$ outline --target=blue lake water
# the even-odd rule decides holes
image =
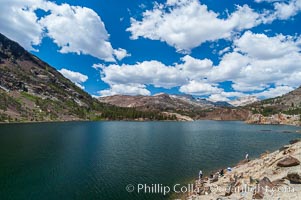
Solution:
[[[170,195],[138,193],[136,189],[131,194],[124,188],[129,184],[135,185],[140,184],[161,184],[171,186],[178,183],[183,184],[188,182],[197,177],[200,168],[207,174],[212,170],[233,165],[243,158],[247,151],[252,159],[267,150],[272,151],[287,143],[292,139],[301,137],[301,135],[295,132],[301,128],[290,126],[248,125],[241,122],[197,121],[193,122],[83,122],[24,124],[0,124],[0,199],[22,200],[27,199],[62,199],[66,200],[73,199],[133,200],[137,199],[169,199]]]

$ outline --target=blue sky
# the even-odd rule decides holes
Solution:
[[[2,5],[0,9],[0,32],[19,43],[24,47],[57,69],[65,76],[92,95],[99,96],[105,96],[117,94],[141,95],[151,95],[162,92],[173,94],[189,94],[201,97],[205,97],[213,101],[227,101],[240,97],[251,95],[261,98],[268,98],[284,94],[301,85],[301,38],[300,34],[301,14],[301,0],[238,0],[217,1],[209,0],[164,0],[160,1],[132,0],[117,1],[93,0],[89,1],[79,0],[56,1],[36,0],[0,0]]]

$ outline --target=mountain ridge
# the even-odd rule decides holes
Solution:
[[[100,97],[99,100],[101,102],[106,103],[117,106],[124,107],[134,107],[140,110],[149,110],[160,111],[164,112],[177,113],[182,115],[187,116],[195,120],[207,119],[212,120],[246,120],[250,112],[244,109],[236,109],[231,105],[227,103],[220,102],[214,103],[204,99],[194,98],[190,95],[170,95],[162,93],[151,96],[144,96],[140,95],[136,96],[124,95],[116,95],[104,97]]]
[[[171,95],[162,93],[151,96],[144,96],[140,95],[136,96],[124,95],[116,95],[98,98],[100,102],[102,102],[122,107],[133,107],[142,110],[154,110],[168,112],[178,113],[182,115],[190,117],[195,120],[242,120],[249,123],[276,124],[287,124],[298,125],[300,117],[294,115],[301,115],[301,86],[293,91],[279,97],[269,99],[261,100],[253,96],[249,96],[229,102],[213,102],[203,99],[195,98],[190,95]]]

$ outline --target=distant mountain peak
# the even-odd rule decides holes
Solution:
[[[229,103],[234,106],[236,107],[241,106],[245,106],[249,104],[251,104],[260,100],[255,96],[246,96],[244,97],[240,97],[230,102]]]

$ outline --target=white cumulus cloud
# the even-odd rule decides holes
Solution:
[[[298,14],[301,10],[301,0],[256,0],[254,1],[258,3],[267,2],[272,3],[274,7],[274,10],[272,11],[268,11],[270,16],[268,17],[272,20],[278,19],[282,20],[286,20]]]
[[[187,52],[207,41],[214,41],[219,39],[228,38],[233,34],[233,32],[251,28],[261,23],[263,16],[262,16],[253,10],[247,5],[237,6],[236,10],[225,19],[219,17],[219,14],[209,10],[207,6],[201,3],[197,0],[170,0],[163,4],[156,3],[153,10],[147,10],[143,13],[143,17],[140,21],[131,17],[131,26],[126,30],[132,33],[131,39],[136,39],[142,37],[154,40],[158,40],[166,42],[169,45],[174,47],[179,51]]]
[[[60,70],[58,70],[62,75],[70,80],[74,83],[79,87],[82,89],[84,89],[84,86],[80,85],[83,83],[87,81],[88,80],[88,76],[85,75],[78,72],[75,72],[64,68]]]
[[[138,94],[147,93],[144,89],[147,85],[151,85],[157,87],[162,87],[167,89],[175,87],[189,84],[190,80],[198,80],[205,76],[207,72],[211,69],[213,64],[211,60],[207,59],[197,59],[187,55],[181,58],[181,62],[170,66],[166,65],[161,62],[154,60],[137,63],[132,65],[126,64],[121,65],[113,64],[106,66],[102,64],[94,64],[93,68],[101,70],[101,78],[105,83],[109,84],[112,89],[105,92],[117,91],[116,87],[120,88],[120,86],[128,85],[135,88],[140,88],[138,89],[132,90]],[[140,87],[135,87],[138,85]]]
[[[0,32],[8,37],[13,40],[18,42],[25,48],[29,50],[36,50],[31,46],[35,45],[39,45],[41,41],[42,37],[43,27],[38,21],[36,14],[34,13],[35,7],[36,2],[41,3],[41,0],[29,0],[25,1],[11,0],[1,0],[0,13]]]
[[[255,95],[260,93],[261,97],[268,98],[293,89],[301,85],[301,69],[299,65],[301,62],[301,55],[300,36],[286,36],[281,34],[270,37],[264,34],[259,34],[247,31],[243,35],[235,39],[231,48],[226,48],[226,52],[221,58],[218,64],[214,65],[212,61],[208,59],[200,59],[194,58],[188,55],[182,57],[179,62],[172,65],[166,65],[161,62],[154,60],[133,64],[125,64],[121,65],[113,64],[107,66],[102,64],[94,65],[94,68],[101,70],[101,79],[112,87],[114,85],[139,85],[142,89],[149,85],[166,88],[178,87],[181,92],[198,96],[209,95],[209,99],[214,100],[227,100],[243,96],[249,94]],[[231,81],[234,92],[226,92],[221,88],[219,84],[225,81]],[[143,93],[138,90],[132,90],[140,94]]]
[[[273,84],[278,86],[285,85],[292,87],[298,87],[301,83],[300,78],[296,78],[300,75],[301,70],[298,64],[301,62],[300,45],[300,37],[296,37],[280,35],[277,35],[273,37],[269,37],[264,34],[257,34],[247,31],[239,38],[234,41],[234,51],[225,54],[218,65],[213,68],[209,73],[208,80],[215,81],[231,81],[235,84],[231,85],[236,91],[250,92],[257,90],[263,90],[268,88]]]
[[[258,97],[267,98],[271,98],[275,97],[280,96],[289,92],[295,89],[293,87],[285,86],[278,86],[274,88],[269,88],[268,90],[255,94],[254,95]]]
[[[137,84],[112,84],[109,89],[99,91],[100,96],[104,97],[105,96],[109,96],[121,94],[126,95],[145,95],[149,96],[151,94],[149,90],[147,90],[145,85]]]
[[[144,61],[144,62],[131,65],[124,64],[120,65],[113,64],[102,68],[102,80],[107,83],[111,85],[116,84],[144,84],[153,85],[157,87],[171,88],[177,86],[186,82],[186,79],[183,74],[181,74],[179,70],[174,67],[167,66],[162,63],[158,61]]]
[[[298,44],[296,42],[292,36],[285,36],[281,34],[274,37],[269,37],[264,34],[255,34],[250,31],[246,31],[240,39],[233,41],[236,46],[238,51],[240,51],[244,53],[247,53],[249,56],[254,57],[260,59],[267,59],[280,58],[284,56],[293,52],[298,52],[299,50]]]
[[[119,60],[121,60],[126,57],[130,56],[132,55],[128,53],[125,49],[119,48],[117,49],[115,49],[114,52],[115,57]]]
[[[87,7],[73,6],[65,3],[59,5],[53,2],[44,0],[28,0],[24,1],[14,0],[2,0],[0,10],[0,32],[19,43],[28,50],[34,50],[33,45],[40,45],[43,37],[49,36],[59,48],[59,53],[73,53],[90,55],[109,62],[114,62],[116,57],[119,60],[129,55],[124,49],[113,49],[113,48],[109,40],[109,35],[101,18],[95,11]],[[38,9],[45,11],[45,14],[40,20],[36,13]]]
[[[232,101],[228,98],[234,98],[247,96],[249,95],[239,92],[227,92],[223,91],[219,93],[214,93],[209,96],[208,100],[215,102],[220,101],[225,101],[227,102]]]
[[[230,99],[220,94],[213,94],[209,96],[208,100],[214,102],[222,101],[226,102],[230,101]]]
[[[210,84],[205,82],[192,80],[186,85],[184,85],[180,87],[180,91],[187,94],[197,95],[201,96],[202,95],[206,95],[220,93],[224,90]]]
[[[293,16],[294,16],[299,12],[301,11],[301,0],[292,0],[287,3],[285,2],[278,2],[274,4],[275,10],[275,16],[280,19],[284,20],[288,19]]]
[[[105,26],[98,14],[91,9],[85,7],[75,6],[71,6],[68,4],[57,5],[51,2],[48,7],[51,13],[52,14],[47,15],[40,20],[40,22],[47,30],[47,35],[61,48],[59,52],[64,53],[74,52],[78,54],[88,54],[106,61],[115,61],[113,54],[113,49],[109,41],[109,36],[105,28]]]

